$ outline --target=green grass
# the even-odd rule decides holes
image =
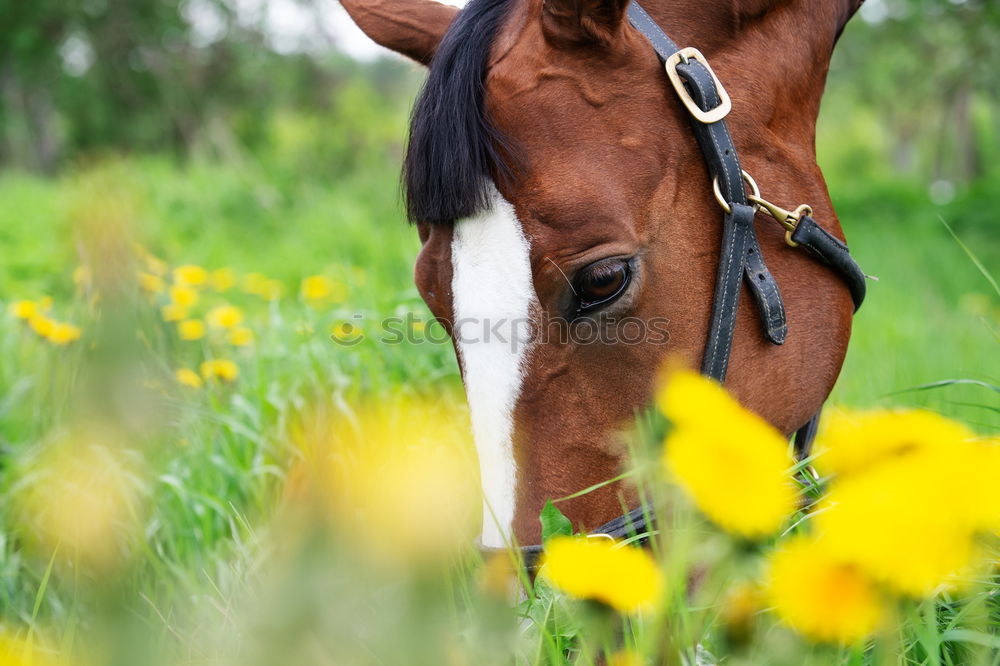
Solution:
[[[369,322],[386,315],[428,314],[412,283],[412,263],[418,247],[415,231],[402,221],[397,184],[398,149],[387,149],[383,157],[325,180],[278,159],[244,156],[235,162],[177,164],[160,158],[136,157],[85,164],[51,181],[22,173],[0,173],[1,307],[21,298],[55,297],[54,315],[84,325],[87,345],[53,349],[4,314],[0,340],[0,626],[23,633],[25,626],[66,648],[106,637],[121,664],[152,652],[173,663],[228,663],[249,649],[253,663],[285,663],[291,653],[316,663],[435,663],[442,655],[424,637],[448,639],[455,631],[476,634],[474,663],[502,662],[512,640],[520,661],[558,662],[583,629],[565,602],[544,591],[528,611],[538,624],[520,634],[512,618],[479,597],[467,578],[442,593],[399,582],[353,580],[349,558],[335,548],[284,550],[274,536],[277,505],[290,468],[300,454],[288,437],[322,405],[347,418],[358,401],[403,393],[451,394],[459,384],[450,344],[382,345],[371,339],[349,349],[332,345],[329,327],[360,311]],[[988,211],[991,192],[972,189],[945,206],[934,206],[917,186],[858,180],[835,169],[829,184],[853,251],[866,272],[878,276],[856,321],[850,351],[832,400],[849,406],[908,405],[929,407],[991,433],[1000,429],[996,392],[970,383],[913,392],[920,385],[961,377],[1000,386],[998,295],[938,217],[944,217],[989,271],[1000,256]],[[127,235],[173,265],[190,263],[266,274],[282,282],[286,296],[277,304],[234,292],[259,340],[251,351],[233,350],[220,343],[183,343],[133,291],[89,309],[71,279],[82,249],[91,253]],[[17,498],[44,481],[41,459],[81,422],[120,423],[132,482],[125,521],[141,526],[124,540],[123,564],[112,574],[33,537],[40,527],[26,519]],[[173,369],[222,352],[238,360],[242,374],[235,388],[184,392],[173,384]],[[301,278],[321,273],[348,277],[349,299],[328,309],[311,309],[296,296]],[[693,608],[677,597],[672,638],[684,646],[704,635],[718,608]],[[917,640],[907,663],[955,663],[954,652],[926,648],[950,631],[946,626]],[[867,663],[859,652],[811,652],[810,663]],[[329,647],[372,631],[369,653]],[[792,637],[780,633],[778,643],[790,651],[771,663],[796,663]],[[660,639],[651,626],[631,627],[636,643]],[[969,611],[956,604],[939,611],[941,619]],[[388,128],[402,134],[402,114]],[[689,548],[705,546],[700,532]]]

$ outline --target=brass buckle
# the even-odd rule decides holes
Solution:
[[[691,115],[704,124],[710,124],[720,121],[728,115],[732,108],[731,99],[705,57],[697,48],[687,47],[674,53],[666,60],[665,65],[666,72],[676,92]],[[713,78],[720,100],[717,106],[707,111],[702,110],[693,99],[676,70],[677,64],[686,63],[692,58],[703,64]]]

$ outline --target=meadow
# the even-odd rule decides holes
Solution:
[[[411,281],[418,240],[401,213],[397,173],[409,97],[388,105],[358,85],[328,119],[290,112],[271,118],[265,149],[238,149],[184,159],[154,154],[103,155],[78,161],[52,178],[11,170],[0,172],[0,550],[0,628],[9,639],[38,646],[34,663],[154,664],[209,663],[592,663],[605,647],[624,642],[632,650],[613,663],[683,663],[710,660],[692,646],[730,656],[729,663],[1000,663],[994,571],[981,575],[971,602],[955,596],[899,605],[900,629],[874,646],[812,647],[769,621],[752,629],[723,584],[761,566],[740,541],[729,542],[691,510],[673,516],[669,575],[679,589],[699,558],[718,563],[715,582],[690,598],[676,591],[663,616],[614,624],[601,604],[574,606],[544,583],[526,598],[507,599],[501,569],[458,547],[445,555],[454,565],[447,574],[420,565],[426,535],[447,543],[450,520],[460,534],[474,533],[460,499],[473,492],[460,481],[455,496],[395,497],[399,515],[372,533],[355,523],[328,530],[324,513],[366,492],[341,477],[310,479],[309,466],[325,456],[320,433],[345,420],[355,425],[339,441],[383,443],[391,447],[426,425],[449,470],[469,476],[471,456],[462,435],[461,386],[450,343],[426,341],[428,314]],[[986,181],[941,194],[877,161],[878,119],[846,112],[835,98],[824,110],[819,141],[820,159],[852,250],[865,271],[878,278],[857,318],[848,358],[830,403],[847,407],[925,407],[987,435],[1000,431],[1000,296],[994,280],[1000,260],[994,212],[1000,193]],[[395,345],[357,336],[387,317],[398,317],[412,335]],[[35,306],[51,324],[70,324],[61,338],[17,309]],[[361,444],[347,466],[363,479],[366,461]],[[371,565],[399,548],[409,565]],[[635,478],[656,486],[640,451]],[[384,545],[374,555],[355,541]],[[315,488],[334,484],[333,500]]]

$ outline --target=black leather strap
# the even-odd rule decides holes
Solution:
[[[793,436],[793,442],[795,451],[797,456],[800,460],[806,458],[810,452],[811,446],[818,432],[818,425],[822,412],[822,408],[811,417],[809,421],[798,429]]]
[[[752,207],[744,204],[732,203],[731,212],[725,215],[723,223],[722,248],[717,272],[712,320],[701,369],[704,374],[724,382],[728,366],[740,295],[740,288],[752,235],[752,228],[755,211]]]
[[[748,222],[731,228],[726,218],[708,338],[702,366],[703,373],[721,381],[725,379],[732,342],[735,333],[736,311],[740,289],[740,276],[744,274],[758,308],[767,340],[775,344],[783,344],[787,334],[785,311],[777,284],[764,261],[752,222],[754,213],[751,208]],[[723,198],[731,206],[748,204],[739,158],[725,119],[707,125],[692,117],[691,125],[707,166],[710,184],[717,177]],[[677,65],[677,70],[695,103],[703,110],[714,109],[721,101],[713,76],[704,63],[692,59]],[[665,61],[680,49],[636,2],[631,2],[628,11],[630,21],[649,40],[661,61]],[[730,270],[735,267],[740,269],[735,275]],[[738,246],[739,256],[733,256]]]
[[[865,275],[860,267],[851,256],[847,245],[822,228],[810,216],[804,216],[798,223],[791,236],[792,241],[809,250],[838,274],[846,284],[851,294],[855,311],[859,309],[866,295]]]

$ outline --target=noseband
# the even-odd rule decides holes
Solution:
[[[786,244],[793,248],[804,248],[841,278],[850,292],[856,312],[866,294],[865,275],[850,254],[847,245],[819,226],[811,216],[812,208],[805,204],[786,210],[762,198],[756,182],[741,166],[736,149],[725,119],[732,107],[731,100],[704,56],[695,48],[680,49],[637,2],[633,0],[628,7],[629,20],[650,42],[664,66],[669,80],[688,113],[692,129],[707,166],[715,197],[723,211],[721,248],[713,300],[709,334],[701,368],[702,374],[725,382],[734,335],[742,281],[746,281],[761,318],[765,337],[773,344],[782,345],[788,333],[785,311],[779,289],[764,260],[753,224],[756,213],[761,212],[771,217],[784,228]],[[597,528],[592,534],[618,538],[646,533],[651,527],[647,511],[641,506]],[[800,454],[805,452],[814,437],[819,416],[819,411],[795,435],[795,445]],[[521,549],[527,569],[534,569],[543,546],[528,546]]]

